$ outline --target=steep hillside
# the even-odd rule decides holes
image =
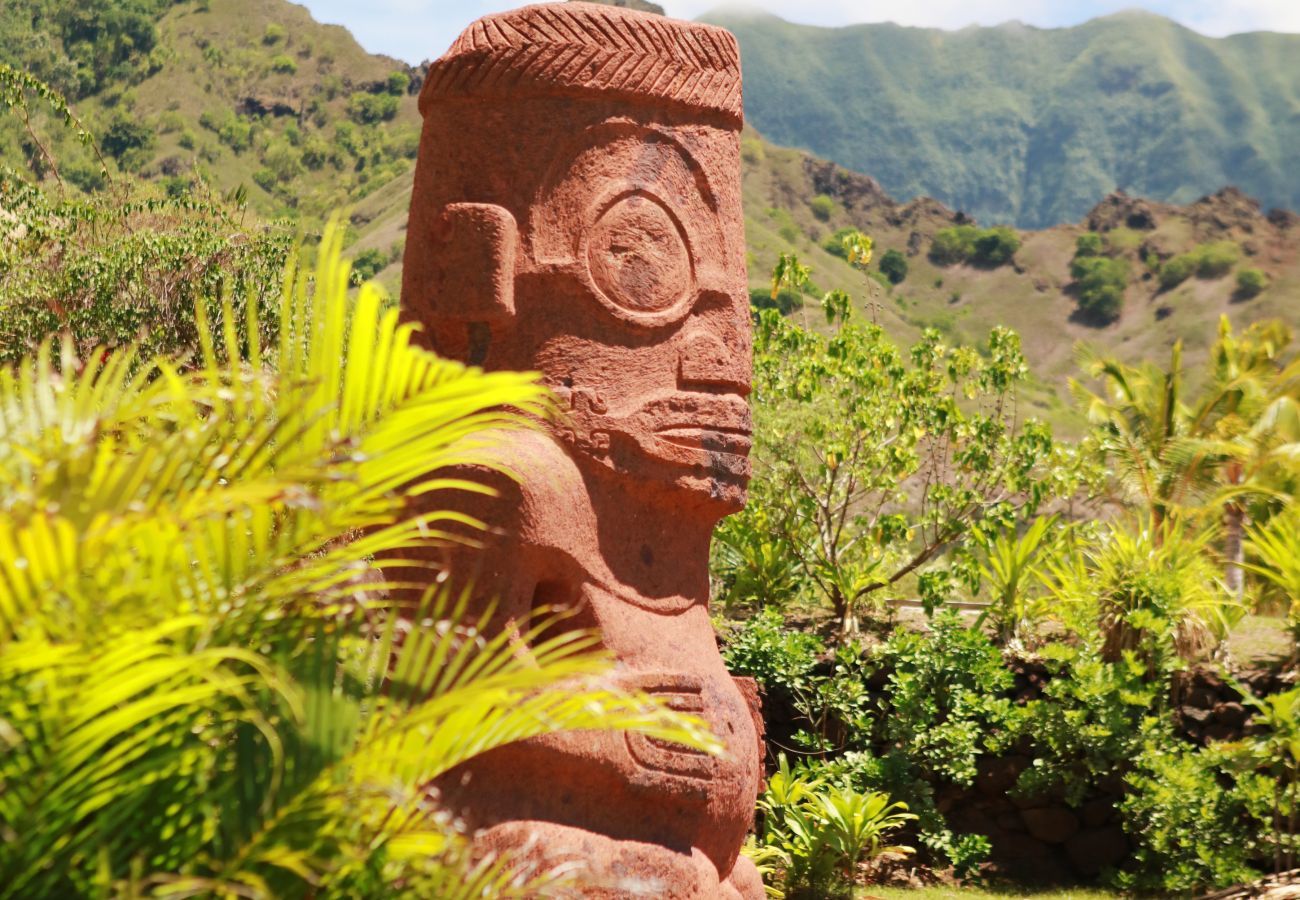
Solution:
[[[924,327],[936,327],[956,341],[979,342],[998,323],[1019,330],[1038,383],[1027,398],[1037,413],[1069,427],[1072,423],[1066,380],[1076,373],[1076,344],[1090,343],[1127,361],[1166,360],[1173,341],[1183,339],[1191,365],[1203,360],[1222,314],[1238,326],[1276,316],[1300,327],[1300,217],[1280,211],[1265,215],[1257,202],[1231,187],[1185,206],[1148,201],[1118,193],[1108,196],[1075,224],[1018,233],[1021,245],[1008,264],[992,267],[964,262],[942,265],[933,256],[936,233],[971,221],[929,197],[898,203],[874,180],[794,150],[773,147],[751,134],[745,140],[745,191],[752,285],[758,287],[781,251],[792,247],[812,268],[818,289],[849,288],[864,299],[862,315],[873,315],[900,339]],[[1103,322],[1080,311],[1079,283],[1070,270],[1081,235],[1097,234],[1103,257],[1117,259],[1128,274],[1122,285],[1122,311],[1114,321]],[[827,249],[836,230],[857,226],[875,239],[875,259],[869,279]],[[1162,287],[1161,270],[1177,257],[1192,258],[1205,247],[1219,248],[1228,260],[1223,269],[1191,274],[1174,286]],[[892,286],[879,270],[879,261],[892,249],[907,261],[907,277]],[[1251,297],[1240,289],[1237,275],[1245,269],[1259,269],[1267,286]],[[808,311],[808,322],[815,323],[820,312]]]
[[[703,18],[732,30],[740,39],[745,69],[746,107],[750,122],[776,143],[803,148],[875,177],[895,197],[933,196],[981,221],[1039,228],[1078,220],[1103,196],[1116,189],[1184,204],[1232,183],[1271,206],[1300,207],[1300,35],[1257,33],[1212,40],[1155,15],[1127,12],[1064,29],[1042,29],[1016,24],[951,32],[882,24],[829,29],[795,25],[764,13],[718,12]]]
[[[1256,203],[1232,189],[1181,207],[1114,194],[1096,206],[1097,193],[1073,224],[1018,234],[1021,245],[1006,265],[940,264],[932,256],[936,235],[972,220],[931,198],[897,202],[880,182],[796,150],[778,148],[750,129],[743,136],[744,191],[751,287],[761,301],[778,254],[792,250],[813,267],[814,290],[790,313],[814,327],[825,323],[817,301],[825,290],[845,289],[861,302],[859,315],[872,317],[903,341],[932,326],[961,341],[979,341],[995,323],[1019,329],[1038,380],[1026,401],[1038,412],[1069,425],[1064,379],[1074,373],[1073,347],[1089,340],[1132,360],[1163,357],[1175,337],[1186,339],[1192,360],[1205,350],[1221,313],[1240,323],[1279,314],[1300,325],[1300,225],[1291,214],[1263,215]],[[205,183],[222,193],[244,191],[251,210],[262,217],[287,216],[310,232],[335,207],[349,210],[353,253],[392,290],[398,286],[419,121],[414,92],[422,74],[388,58],[366,54],[342,28],[317,24],[303,8],[281,0],[213,0],[157,5],[148,53],[126,54],[85,89],[73,84],[77,110],[113,148],[122,177],[143,177],[181,195]],[[1080,285],[1070,272],[1077,240],[1090,231],[1098,234],[1096,251],[1124,271],[1122,312],[1111,323],[1080,313]],[[1225,267],[1161,288],[1162,266],[1207,244],[1231,256]],[[867,273],[851,268],[836,251],[835,231],[859,227],[876,240],[875,262]],[[41,168],[17,122],[0,118],[0,160]],[[89,157],[51,128],[48,134],[65,142],[56,155],[73,159],[64,177],[95,187]],[[1237,275],[1244,269],[1260,269],[1264,287],[1250,299],[1237,289]],[[889,251],[906,263],[906,276],[892,285],[878,267]],[[14,62],[42,59],[30,41],[5,46]],[[966,165],[960,153],[946,163]]]
[[[314,227],[329,211],[362,198],[389,181],[409,173],[419,138],[413,71],[396,60],[366,53],[344,28],[316,23],[304,7],[281,0],[105,0],[91,5],[58,0],[14,0],[1,18],[0,60],[34,71],[68,94],[79,115],[96,135],[116,174],[163,182],[171,194],[183,194],[201,181],[223,193],[243,190],[251,207],[263,216],[294,218]],[[47,129],[66,179],[87,190],[102,184],[94,159],[63,129]],[[27,162],[34,154],[20,128],[0,127],[0,161]],[[133,48],[95,58],[92,49],[117,41]]]

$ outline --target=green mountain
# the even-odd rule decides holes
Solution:
[[[776,143],[803,148],[874,177],[897,198],[931,196],[982,221],[1036,229],[1079,220],[1099,199],[1114,190],[1185,204],[1231,183],[1268,205],[1300,210],[1300,35],[1253,33],[1218,39],[1205,37],[1158,16],[1131,11],[1070,28],[1040,29],[1016,23],[954,32],[883,24],[828,29],[791,24],[768,14],[727,11],[706,15],[704,20],[729,28],[739,37],[744,65],[747,115],[751,123]]]

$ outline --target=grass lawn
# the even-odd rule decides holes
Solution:
[[[1024,900],[1112,900],[1123,895],[1096,889],[1060,889],[1040,891],[968,887],[934,886],[920,889],[912,889],[889,887],[867,887],[857,896],[857,900],[935,900]]]

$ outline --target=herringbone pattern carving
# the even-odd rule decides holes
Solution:
[[[527,86],[548,86],[560,92],[579,90],[653,97],[720,112],[739,121],[741,114],[740,54],[734,37],[724,29],[633,13],[617,8],[578,3],[535,6],[482,18],[472,24],[431,68],[421,98],[422,107],[434,96],[464,96],[504,93]]]

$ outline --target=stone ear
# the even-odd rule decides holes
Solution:
[[[439,315],[467,322],[504,324],[514,317],[514,287],[518,232],[516,221],[509,211],[499,206],[474,203],[449,204],[434,223],[432,249],[435,258],[433,291]]]

